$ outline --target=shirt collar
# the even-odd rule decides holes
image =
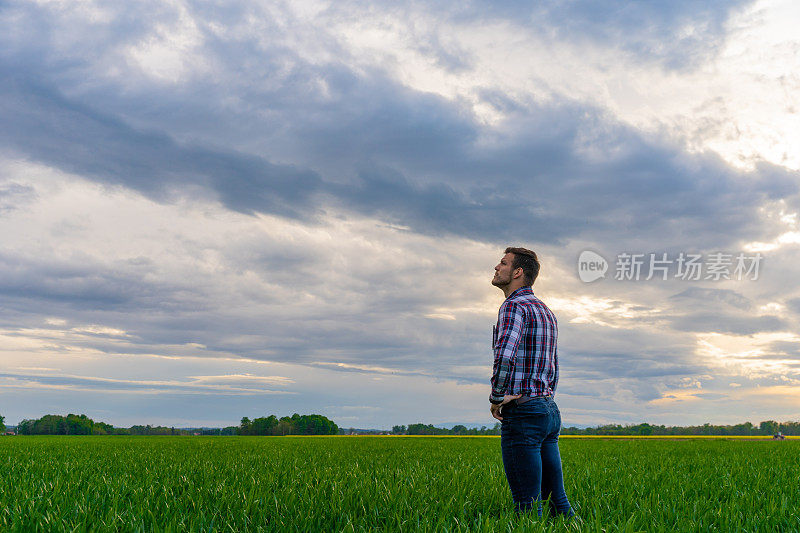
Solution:
[[[528,294],[533,295],[532,287],[528,286],[524,286],[517,289],[510,294],[509,295],[506,299],[507,300],[519,295]]]

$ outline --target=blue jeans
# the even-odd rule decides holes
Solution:
[[[501,443],[503,463],[507,479],[510,486],[516,511],[522,512],[531,510],[535,501],[540,517],[542,512],[541,501],[549,499],[552,514],[574,515],[564,489],[561,461],[558,444],[561,422],[561,415],[553,398],[536,398],[518,405],[514,401],[502,407]]]

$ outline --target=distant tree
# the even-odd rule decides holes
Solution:
[[[67,421],[63,416],[55,415],[46,415],[38,420],[34,421],[33,428],[33,434],[46,435],[63,435],[67,434],[68,428]]]
[[[250,435],[274,435],[279,422],[276,416],[271,415],[268,417],[262,417],[254,419],[250,427]]]
[[[562,434],[567,435],[691,435],[720,436],[735,435],[740,436],[763,435],[773,435],[779,431],[787,435],[800,435],[800,422],[790,422],[762,421],[758,427],[749,422],[733,425],[713,425],[708,423],[697,426],[675,426],[651,425],[646,423],[635,425],[607,425],[587,428],[567,427],[562,428]]]
[[[4,416],[0,415],[0,433],[4,433],[6,431],[6,427],[4,423]]]
[[[106,434],[113,430],[113,426],[101,422],[97,423],[83,414],[79,415],[70,413],[66,417],[59,415],[46,415],[37,420],[24,420],[20,423],[17,433],[25,435],[79,435]]]
[[[759,427],[763,435],[774,435],[780,431],[780,424],[775,421],[770,420],[768,421],[762,421]]]
[[[92,434],[97,435],[114,434],[115,428],[110,424],[102,422],[95,422],[92,428]]]
[[[446,429],[436,427],[431,424],[426,425],[421,423],[419,424],[408,424],[408,435],[445,435],[450,433],[450,431]]]
[[[28,435],[32,434],[33,420],[25,419],[18,424],[17,429],[17,433],[21,435]]]
[[[95,422],[83,414],[77,415],[69,413],[65,420],[66,430],[66,434],[77,435],[88,435],[92,434],[92,430]]]
[[[296,426],[295,429],[299,434],[308,435],[330,435],[338,433],[338,427],[333,421],[322,415],[312,414],[298,417],[295,422]]]
[[[757,427],[756,429],[751,422],[746,422],[745,423],[732,426],[724,426],[728,430],[725,434],[736,435],[753,435],[754,431],[757,431]]]
[[[276,428],[276,435],[291,435],[293,427],[292,426],[292,421],[290,417],[281,417],[278,424]]]
[[[174,430],[178,434],[185,435],[189,433],[185,431],[163,426],[154,426],[148,425],[144,426],[140,425],[135,425],[128,429],[130,435],[172,435]]]
[[[392,434],[425,435],[462,435],[466,436],[487,435],[499,435],[501,430],[501,425],[498,421],[491,429],[484,426],[477,428],[468,428],[463,425],[456,425],[451,429],[437,427],[431,424],[425,424],[419,423],[406,426],[393,426]]]
[[[300,415],[296,413],[289,417],[285,416],[279,419],[274,415],[256,418],[251,421],[248,417],[243,418],[240,426],[236,430],[239,435],[328,435],[337,434],[339,430],[338,426],[325,416],[313,414],[309,415]]]

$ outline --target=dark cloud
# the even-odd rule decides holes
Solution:
[[[67,315],[76,310],[91,310],[104,312],[110,310],[143,312],[168,308],[179,292],[190,287],[188,283],[171,285],[160,281],[143,283],[142,279],[155,271],[153,267],[146,263],[132,261],[110,262],[104,263],[78,252],[68,259],[61,259],[51,256],[33,258],[0,252],[0,291],[7,309],[30,310],[35,314],[46,313],[46,308],[54,312],[57,308]]]
[[[98,113],[32,81],[7,75],[3,88],[2,119],[17,126],[0,135],[1,143],[29,158],[109,184],[123,185],[163,202],[185,194],[212,194],[232,210],[248,213],[261,212],[312,221],[328,202],[354,212],[378,216],[429,234],[456,234],[484,240],[518,239],[557,243],[568,237],[608,235],[635,225],[641,235],[669,235],[678,227],[704,245],[757,237],[765,230],[758,220],[757,208],[763,201],[796,192],[793,175],[743,178],[712,156],[687,156],[648,141],[628,128],[584,120],[587,109],[561,108],[531,110],[514,118],[507,127],[514,135],[491,150],[475,148],[478,126],[458,118],[455,110],[439,112],[443,121],[408,122],[407,115],[430,115],[431,100],[406,98],[406,89],[387,90],[379,100],[387,104],[366,109],[335,129],[320,123],[318,131],[288,130],[289,137],[306,138],[309,154],[325,150],[324,139],[349,145],[353,174],[342,184],[299,165],[278,165],[246,153],[178,143],[164,132],[138,130],[117,118]],[[608,150],[595,146],[601,156],[585,157],[577,143],[589,133],[599,134],[602,127]],[[446,110],[454,105],[434,98],[439,108]],[[448,159],[454,168],[446,173]]]
[[[795,363],[800,362],[800,343],[788,341],[776,341],[766,345],[765,353],[759,356],[758,358],[767,359],[794,360]]]
[[[558,244],[572,238],[666,241],[680,233],[681,244],[703,249],[763,237],[768,230],[756,212],[765,200],[796,197],[798,176],[765,164],[749,176],[733,170],[717,157],[685,154],[682,149],[614,122],[602,110],[558,100],[546,106],[517,102],[500,93],[489,99],[500,108],[514,111],[502,125],[490,129],[477,122],[465,103],[407,89],[382,70],[347,66],[347,55],[330,37],[320,36],[319,43],[343,54],[342,61],[313,62],[284,43],[288,33],[277,14],[255,13],[252,6],[190,6],[202,43],[196,51],[217,68],[213,76],[198,74],[190,82],[165,86],[139,76],[131,88],[113,78],[83,79],[111,59],[80,53],[85,40],[107,50],[140,43],[152,19],[174,24],[178,14],[161,7],[146,18],[114,11],[101,31],[77,38],[58,13],[13,3],[7,10],[41,37],[52,31],[71,36],[65,49],[21,45],[34,39],[6,35],[7,50],[0,65],[2,122],[16,125],[0,134],[2,146],[32,159],[103,182],[128,187],[160,201],[195,194],[214,196],[230,209],[247,213],[268,213],[311,221],[329,205],[377,217],[432,235],[453,234],[489,241],[520,240]],[[537,21],[556,28],[590,25],[612,34],[651,33],[660,42],[692,21],[716,28],[732,8],[728,3],[714,3],[690,10],[688,3],[603,9],[579,2],[566,5],[545,4],[535,8],[518,4],[486,10],[485,16]],[[248,33],[219,32],[206,22],[210,14],[227,28],[239,27],[257,14],[265,30],[274,30],[274,39],[265,42]],[[455,17],[476,16],[485,6],[472,4],[442,8]],[[352,12],[351,4],[329,8],[340,17]],[[121,25],[130,27],[117,35],[108,29]],[[219,101],[237,102],[221,110]]]
[[[257,157],[218,150],[179,145],[164,133],[136,130],[118,119],[97,113],[87,106],[69,101],[53,90],[24,79],[16,78],[6,72],[0,87],[3,102],[0,113],[4,122],[16,127],[2,129],[0,140],[5,148],[15,150],[34,160],[108,184],[123,185],[158,200],[168,199],[180,193],[183,189],[204,188],[214,191],[229,208],[244,212],[269,212],[298,218],[307,212],[311,204],[310,197],[320,187],[321,181],[316,174],[286,166],[273,165]]]
[[[669,299],[680,301],[698,301],[704,303],[722,303],[738,309],[747,310],[752,307],[752,303],[749,298],[735,291],[728,289],[718,289],[698,287],[692,287],[679,293],[672,295]]]
[[[787,307],[795,313],[800,314],[800,298],[793,298],[786,301],[786,303]]]
[[[586,352],[570,353],[567,357],[562,357],[560,362],[565,373],[570,379],[587,380],[601,379],[611,375],[626,379],[633,378],[637,379],[660,378],[668,376],[679,376],[696,375],[707,371],[707,367],[694,359],[688,351],[684,351],[679,348],[656,351],[651,350],[638,352],[633,351],[619,352]]]

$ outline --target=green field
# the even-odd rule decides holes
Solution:
[[[800,531],[800,441],[589,439],[563,439],[561,445],[567,491],[583,523],[514,516],[499,453],[499,438],[490,437],[0,437],[1,474],[0,485],[0,529],[6,531],[368,531]]]

